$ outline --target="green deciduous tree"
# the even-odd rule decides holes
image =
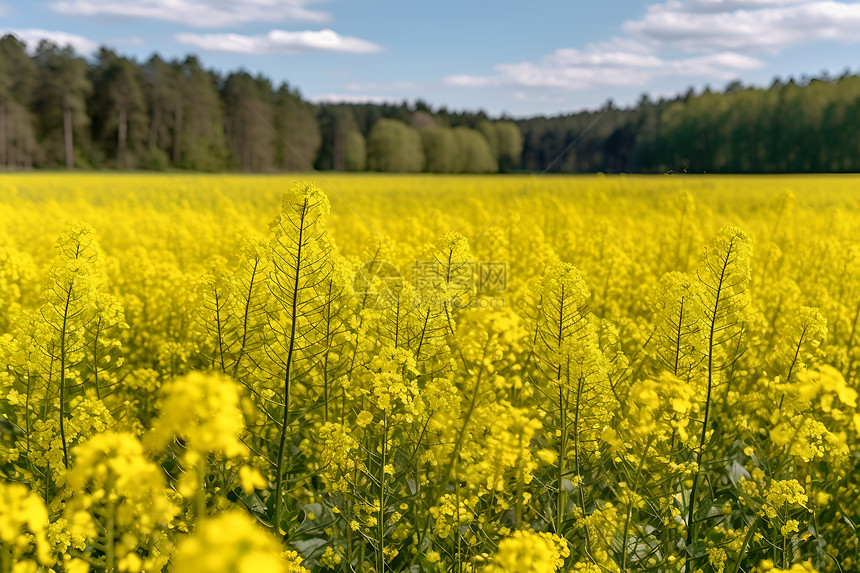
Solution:
[[[418,131],[399,120],[381,119],[372,128],[367,141],[367,165],[369,170],[388,172],[421,172],[424,168],[425,160],[422,142]]]
[[[209,171],[225,170],[229,167],[228,141],[225,132],[225,122],[224,109],[225,103],[218,91],[214,73],[203,68],[196,57],[189,56],[183,62],[172,64],[179,70],[181,105],[176,107],[174,126],[173,161],[175,165],[187,169]]]
[[[514,121],[494,121],[482,120],[477,125],[477,129],[486,138],[493,156],[498,161],[501,171],[508,171],[519,167],[523,148],[523,136],[519,127]]]
[[[522,152],[524,143],[522,133],[519,127],[515,122],[509,121],[499,121],[492,123],[495,129],[497,140],[497,158],[501,171],[509,171],[520,166]]]
[[[6,35],[0,39],[0,169],[32,166],[36,149],[36,143],[32,116],[29,111],[34,93],[36,74],[36,65],[26,53],[24,43],[14,36]]]
[[[227,77],[222,93],[225,104],[225,125],[228,143],[237,165],[244,171],[266,171],[272,169],[274,159],[272,122],[273,118],[273,108],[271,100],[272,87],[268,79],[260,75],[255,77],[245,72],[238,72]]]
[[[345,168],[349,171],[364,171],[366,168],[366,140],[359,131],[353,130],[346,136],[345,151]]]
[[[142,71],[149,118],[149,127],[147,140],[148,156],[146,160],[147,167],[154,168],[164,168],[169,164],[173,138],[174,115],[178,107],[182,106],[182,99],[180,89],[180,75],[176,66],[164,61],[157,55],[153,55],[142,67]],[[176,141],[181,141],[181,137],[177,137]],[[175,148],[179,152],[179,146]]]
[[[274,117],[274,126],[280,136],[275,139],[275,163],[278,168],[289,171],[307,171],[312,167],[322,142],[322,137],[313,106],[302,100],[298,92],[290,90],[286,84],[282,84],[274,95],[273,111]]]
[[[457,147],[457,156],[458,160],[456,172],[467,173],[485,173],[498,171],[498,164],[486,139],[479,131],[463,127],[458,127],[453,129]]]
[[[99,52],[96,66],[92,73],[93,93],[91,112],[94,140],[112,155],[118,167],[123,168],[134,167],[146,140],[147,121],[141,69],[133,61],[119,56],[113,51],[103,48]]]
[[[457,141],[453,130],[449,128],[435,127],[420,130],[426,159],[426,171],[433,173],[452,173],[456,171],[459,163]]]
[[[76,55],[72,47],[61,48],[50,42],[42,41],[36,49],[35,59],[38,69],[38,83],[34,105],[34,111],[38,121],[37,131],[42,151],[42,164],[48,166],[64,163],[68,169],[74,168],[76,144],[79,148],[86,142],[90,120],[86,112],[86,98],[92,91],[92,84],[87,76],[88,66],[86,61]]]

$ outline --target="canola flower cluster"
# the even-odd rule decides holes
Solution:
[[[287,572],[628,573],[846,572],[860,570],[860,406],[860,187],[856,178],[712,178],[330,177],[298,183],[282,178],[153,176],[19,175],[0,181],[0,573]]]

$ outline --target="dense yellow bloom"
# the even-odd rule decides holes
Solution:
[[[322,471],[329,481],[332,488],[336,491],[346,491],[350,486],[349,479],[356,470],[363,470],[364,466],[361,460],[357,457],[360,446],[350,432],[348,428],[341,424],[335,424],[330,422],[323,425],[319,431],[319,438],[322,443],[322,449],[320,453],[320,460],[323,467]]]
[[[138,503],[150,508],[145,515],[139,518],[138,524],[145,527],[154,525],[150,518],[160,521],[170,519],[172,510],[168,504],[161,501],[158,494],[163,492],[163,476],[158,466],[146,459],[140,442],[131,434],[104,432],[93,437],[75,450],[75,464],[66,475],[67,483],[73,492],[79,492],[87,499],[81,503],[86,507],[96,503],[108,502],[122,504],[127,503],[130,511],[121,513],[132,519],[132,506]]]
[[[387,347],[383,347],[380,353],[372,358],[368,366],[369,372],[365,381],[365,385],[358,389],[381,414],[390,415],[395,412],[407,417],[417,414],[415,398],[418,393],[418,387],[407,378],[403,373],[417,373],[414,356],[406,350]]]
[[[162,469],[147,459],[139,441],[131,434],[106,432],[96,435],[74,449],[75,463],[66,476],[71,496],[65,507],[64,514],[73,536],[80,535],[111,547],[111,554],[116,562],[106,564],[122,571],[160,571],[169,559],[170,543],[164,538],[176,513],[176,508],[168,497]],[[107,528],[98,525],[108,524]]]
[[[630,391],[630,424],[633,432],[647,439],[669,440],[675,435],[685,443],[689,437],[688,428],[692,413],[698,410],[696,387],[681,380],[670,373],[664,372],[658,379],[642,381],[633,385]]]
[[[668,573],[744,571],[851,571],[860,567],[855,516],[860,515],[860,222],[857,178],[621,177],[390,177],[331,174],[299,183],[290,177],[7,174],[0,183],[0,471],[5,502],[0,511],[0,571],[11,547],[19,570],[158,572],[176,570],[377,571],[658,571]]]
[[[286,552],[273,536],[242,512],[233,510],[201,521],[192,535],[181,541],[176,550],[171,568],[171,573],[307,573],[298,555],[291,551]]]
[[[775,480],[765,489],[765,504],[763,507],[763,511],[767,517],[772,519],[777,516],[777,512],[787,506],[799,506],[805,508],[808,501],[808,497],[805,492],[804,488],[795,480]]]
[[[429,511],[434,520],[434,529],[436,534],[443,539],[451,537],[461,525],[471,523],[475,516],[471,506],[477,501],[473,499],[459,499],[455,496],[451,494],[444,494],[435,506],[431,507]]]
[[[532,481],[532,475],[537,466],[530,445],[542,426],[539,421],[532,418],[527,410],[515,408],[504,401],[487,407],[481,414],[487,417],[486,431],[480,457],[464,467],[463,472],[469,482],[490,492],[501,492],[505,490],[509,472],[513,471],[515,480],[521,480],[526,484]]]
[[[799,307],[791,317],[781,328],[781,339],[773,355],[773,360],[781,368],[787,382],[806,370],[807,366],[820,358],[823,353],[821,347],[826,340],[828,332],[826,319],[819,309],[807,307]]]
[[[146,438],[147,445],[154,450],[161,449],[175,438],[181,438],[191,450],[202,453],[214,453],[229,457],[244,456],[248,451],[239,438],[244,430],[244,420],[239,405],[239,395],[236,383],[224,376],[194,372],[164,385],[159,417]]]
[[[46,535],[46,528],[48,524],[48,513],[43,502],[36,494],[29,491],[25,485],[0,481],[0,550],[21,566],[28,565],[35,571],[39,565],[51,565],[53,561]]]
[[[520,530],[500,542],[498,550],[491,558],[491,563],[481,570],[485,573],[553,573],[559,570],[570,553],[565,540],[555,535],[547,533],[538,533]]]
[[[817,571],[810,562],[806,562],[792,565],[789,569],[778,568],[774,566],[773,562],[769,560],[766,560],[760,563],[756,571],[760,573],[818,573]]]
[[[692,379],[701,368],[707,351],[706,347],[707,335],[702,321],[701,298],[702,284],[686,273],[670,272],[661,277],[654,295],[654,306],[658,315],[655,335],[654,355],[659,364],[670,373],[684,380]]]

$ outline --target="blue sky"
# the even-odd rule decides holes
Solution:
[[[143,60],[155,51],[168,58],[195,52],[207,66],[224,72],[242,67],[291,84],[312,100],[375,101],[423,99],[434,105],[523,116],[565,112],[597,107],[610,98],[620,105],[633,104],[644,91],[659,97],[709,85],[720,88],[733,79],[765,86],[776,76],[860,71],[860,1],[810,0],[671,0],[652,2],[641,0],[494,2],[375,0],[0,0],[0,31],[13,32],[33,46],[43,36],[89,55],[100,43]]]

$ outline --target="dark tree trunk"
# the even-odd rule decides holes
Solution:
[[[120,167],[126,167],[127,126],[127,111],[125,105],[121,105],[119,112],[118,125],[117,156],[117,160]]]
[[[63,111],[64,115],[64,147],[66,168],[70,170],[74,169],[74,158],[72,114],[68,94],[64,94],[64,107]]]
[[[7,149],[7,134],[6,109],[5,104],[0,103],[0,168],[9,168],[9,165]]]
[[[335,129],[333,145],[333,169],[336,171],[345,171],[345,138],[343,132],[343,130],[336,126]]]
[[[154,104],[152,105],[153,111],[151,121],[149,139],[149,145],[150,149],[154,149],[158,147],[158,130],[161,120],[162,108]]]
[[[174,165],[179,165],[181,157],[182,131],[183,129],[183,106],[182,99],[178,98],[176,103],[174,131],[173,144],[173,150],[172,157]]]

